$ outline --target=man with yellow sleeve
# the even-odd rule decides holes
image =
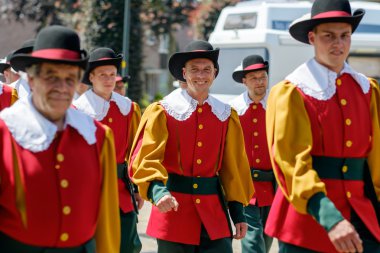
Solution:
[[[199,252],[232,253],[232,236],[226,202],[228,203],[229,212],[236,228],[235,239],[243,238],[247,230],[243,207],[247,205],[253,194],[249,163],[245,154],[243,134],[236,111],[232,110],[230,106],[221,102],[209,94],[209,89],[218,72],[218,59],[219,51],[204,41],[194,41],[187,46],[184,52],[174,54],[169,60],[169,70],[176,79],[187,83],[186,89],[177,89],[162,100],[149,106],[143,116],[132,149],[130,174],[133,173],[133,181],[138,185],[141,196],[154,203],[147,229],[147,234],[158,239],[158,253],[172,253],[181,252],[192,253]]]
[[[71,253],[118,253],[120,245],[120,225],[118,209],[116,165],[113,136],[111,130],[78,110],[70,108],[75,89],[79,82],[87,65],[88,59],[86,51],[80,49],[80,40],[75,31],[61,26],[50,26],[41,30],[37,36],[36,42],[32,54],[18,54],[11,58],[11,65],[22,71],[27,71],[30,86],[33,91],[30,96],[19,100],[10,107],[0,112],[0,238],[1,252],[20,253],[50,252]]]
[[[378,83],[355,71],[346,61],[350,50],[351,36],[364,15],[364,10],[358,9],[352,15],[349,0],[316,0],[312,5],[311,16],[295,21],[290,27],[290,34],[297,40],[314,46],[315,57],[300,66],[283,81],[273,87],[268,98],[267,111],[267,136],[273,167],[280,189],[276,194],[265,230],[268,235],[278,238],[281,252],[371,252],[380,252],[380,226],[375,210],[379,208],[380,196],[380,131],[379,122],[380,96]],[[371,190],[377,194],[377,201],[371,202],[369,193]]]

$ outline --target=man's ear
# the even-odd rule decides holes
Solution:
[[[183,79],[184,78],[186,81],[186,72],[185,68],[182,68]]]
[[[308,34],[309,43],[312,45],[314,45],[315,37],[315,33],[313,31],[309,31]]]
[[[92,84],[94,77],[94,75],[92,71],[89,75],[89,79]]]

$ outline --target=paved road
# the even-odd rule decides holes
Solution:
[[[145,234],[148,220],[151,208],[151,204],[149,202],[145,202],[144,206],[141,211],[140,209],[138,228],[138,232],[143,245],[142,252],[140,253],[155,253],[157,248],[156,241],[155,239],[150,237]],[[234,253],[241,253],[240,242],[240,241],[235,240],[234,239],[233,244]],[[279,251],[278,250],[277,242],[274,242],[271,249],[270,253],[274,253]]]

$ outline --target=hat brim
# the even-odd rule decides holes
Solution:
[[[92,85],[91,81],[89,79],[90,73],[96,68],[102,66],[112,65],[116,67],[118,69],[120,66],[123,56],[119,54],[117,57],[117,58],[108,59],[104,60],[100,60],[91,62],[89,62],[87,70],[86,70],[82,80],[82,83],[84,83],[88,85]]]
[[[28,46],[30,47],[24,47],[17,50],[13,52],[14,56],[16,54],[28,54],[32,52],[33,50],[33,46]]]
[[[27,67],[31,66],[31,65],[45,62],[52,63],[61,64],[65,64],[77,66],[83,69],[84,70],[86,70],[88,62],[88,57],[86,51],[82,50],[82,58],[78,60],[58,59],[52,59],[39,57],[35,57],[28,54],[19,54],[15,55],[10,59],[10,63],[11,67],[17,71],[23,71],[25,72]]]
[[[11,67],[11,65],[6,63],[0,63],[0,73],[3,74],[6,69]]]
[[[265,64],[266,66],[261,68],[246,70],[238,70],[233,72],[232,76],[235,81],[239,83],[243,83],[242,79],[246,76],[245,75],[251,72],[257,72],[255,71],[265,70],[268,74],[269,65],[268,67],[268,62],[265,62]]]
[[[218,59],[219,53],[219,49],[217,48],[218,49],[207,51],[201,51],[185,52],[181,52],[173,54],[169,61],[169,68],[170,72],[173,76],[175,78],[181,81],[186,82],[186,81],[183,76],[183,70],[182,70],[185,65],[187,61],[198,58],[203,58],[210,59],[214,64],[214,66],[217,70],[215,77],[218,75],[219,69]]]
[[[365,13],[364,9],[357,9],[352,16],[344,17],[332,17],[326,18],[310,19],[301,21],[294,24],[289,27],[289,32],[293,38],[303,43],[310,44],[309,42],[308,33],[316,26],[320,24],[327,23],[338,23],[338,22],[351,24],[352,28],[352,33],[355,31],[359,24]]]

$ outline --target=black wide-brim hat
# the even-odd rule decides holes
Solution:
[[[242,79],[244,78],[246,74],[252,72],[261,70],[265,70],[268,74],[269,65],[268,62],[263,59],[260,55],[250,55],[243,59],[242,65],[242,69],[236,70],[233,72],[232,76],[235,81],[241,83],[243,83]]]
[[[296,20],[290,25],[289,30],[292,37],[297,40],[304,43],[309,44],[308,33],[316,26],[320,24],[336,22],[347,23],[351,24],[352,28],[352,33],[355,31],[359,24],[365,13],[364,9],[359,9],[354,12],[352,16],[351,12],[351,8],[350,4],[348,0],[315,0],[312,6],[310,18],[305,19],[305,17]]]
[[[80,39],[78,35],[74,30],[58,25],[54,25],[43,28],[38,34],[36,38],[32,53],[30,54],[14,54],[10,60],[11,66],[17,71],[25,71],[26,68],[34,64],[45,62],[78,66],[84,70],[87,68],[88,57],[86,51],[80,49]]]
[[[93,50],[90,54],[90,55],[88,67],[83,77],[82,82],[88,85],[92,85],[91,81],[89,79],[90,73],[96,68],[101,66],[112,65],[116,67],[118,69],[120,66],[123,56],[122,54],[116,54],[112,49],[104,47],[103,47]]]
[[[0,73],[3,74],[5,70],[11,67],[10,62],[10,58],[12,57],[13,53],[12,51],[11,53],[9,53],[5,59],[5,62],[1,63],[0,64]]]
[[[219,48],[214,49],[211,44],[205,41],[198,40],[191,42],[185,47],[184,52],[180,52],[173,54],[169,60],[169,69],[173,77],[181,81],[186,82],[183,76],[183,69],[187,61],[198,58],[205,58],[210,60],[213,62],[214,66],[217,70],[215,77],[218,75],[219,69],[218,59],[219,53]]]
[[[13,55],[20,54],[28,54],[32,53],[35,42],[35,39],[31,39],[24,41],[24,42],[20,48],[14,51]]]

